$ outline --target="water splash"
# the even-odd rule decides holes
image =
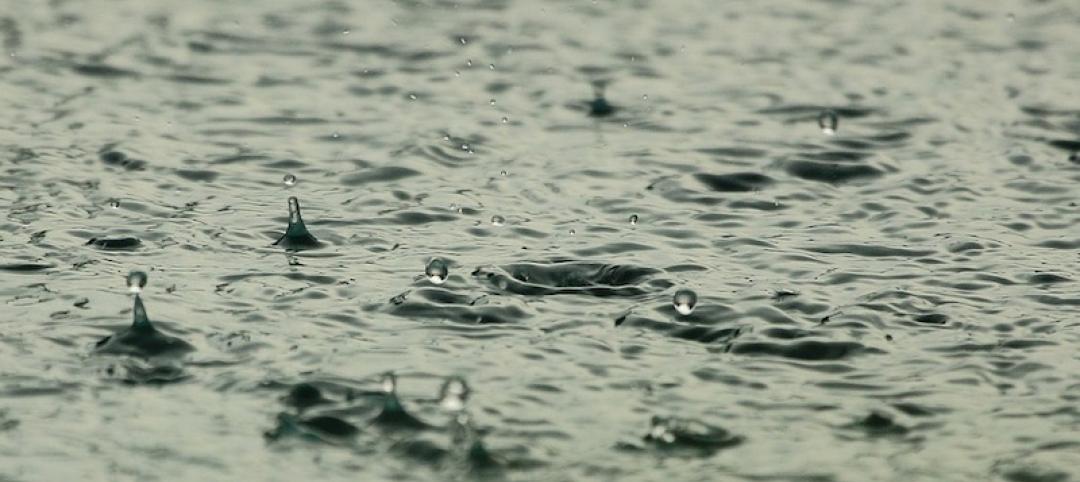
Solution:
[[[298,251],[304,249],[310,249],[319,247],[323,244],[308,232],[301,215],[301,211],[298,199],[295,196],[288,199],[289,219],[289,223],[286,231],[273,245],[281,246],[291,251]]]

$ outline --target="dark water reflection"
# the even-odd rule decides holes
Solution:
[[[941,3],[640,1],[128,2],[10,2],[0,15],[0,106],[6,114],[0,169],[0,480],[346,480],[502,478],[512,480],[971,480],[1058,481],[1080,478],[1080,294],[1080,186],[1080,38],[1076,5],[1052,0]],[[186,344],[182,364],[94,355],[94,343],[132,323],[122,277],[133,268],[151,272],[143,297],[157,327]],[[423,428],[402,432],[370,424],[384,406],[378,376],[395,372],[400,404]],[[442,412],[433,398],[444,378],[462,374],[473,388],[467,424]],[[286,236],[290,196],[299,197],[309,238]],[[684,317],[672,306],[672,294],[685,287],[697,292],[697,307]],[[447,276],[435,284],[424,272],[433,257],[445,261]],[[838,116],[833,136],[818,126],[825,109]]]

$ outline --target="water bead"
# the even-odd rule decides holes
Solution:
[[[297,182],[297,178],[295,175],[291,174],[286,174],[283,179],[283,184],[284,182],[285,186],[290,187],[294,186]]]
[[[819,114],[818,121],[819,126],[824,134],[831,136],[836,134],[838,127],[838,116],[836,112],[832,110],[824,110]]]
[[[435,284],[442,284],[448,279],[448,266],[446,262],[439,258],[432,258],[425,267],[425,274],[430,281]]]
[[[491,223],[495,226],[503,226],[505,223],[505,218],[502,216],[498,215],[494,215],[491,219]]]
[[[635,214],[632,214],[629,219],[629,223],[632,225],[637,225],[639,220],[639,216]]]
[[[674,294],[672,303],[675,310],[681,315],[686,316],[692,313],[696,306],[697,302],[697,297],[696,293],[688,289],[681,289]]]
[[[460,412],[465,409],[465,405],[470,393],[470,389],[464,380],[459,377],[451,377],[445,381],[440,390],[439,403],[441,408],[447,411],[454,412]]]
[[[109,207],[115,209],[119,208],[120,206],[120,201],[116,199],[111,199],[108,203]]]
[[[146,285],[148,281],[148,277],[146,273],[141,271],[133,270],[129,272],[126,278],[126,282],[129,292],[136,294],[140,293]]]

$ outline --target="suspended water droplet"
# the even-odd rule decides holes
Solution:
[[[459,70],[455,70],[454,73],[456,77],[460,77],[461,75],[460,71]]]
[[[472,67],[473,63],[471,59],[467,59],[466,63],[467,67]]]
[[[452,138],[448,135],[444,135],[443,138],[444,141],[450,141],[451,139]]]
[[[635,214],[632,214],[629,219],[629,223],[632,225],[637,225],[639,220],[639,216]]]
[[[146,273],[141,271],[133,270],[129,272],[126,278],[126,284],[130,293],[137,294],[141,292],[148,282],[148,277]]]
[[[697,297],[696,293],[688,289],[681,289],[674,294],[673,301],[673,305],[676,311],[681,315],[685,316],[691,314],[695,308],[697,303]]]
[[[570,229],[568,233],[569,233],[570,236],[575,236],[576,234],[576,230],[574,229]]]
[[[468,151],[470,148],[471,147],[467,144],[461,144],[460,149],[464,151]]]
[[[465,45],[467,44],[467,40],[463,37],[461,37],[460,36],[459,41],[461,44],[461,45]]]
[[[470,394],[470,390],[464,379],[457,377],[451,377],[445,381],[440,390],[439,402],[442,409],[451,412],[460,412],[464,410],[466,402]]]
[[[409,94],[409,96],[408,96],[410,100],[416,100],[417,98],[418,97],[414,94]]]
[[[642,100],[644,101],[648,101],[648,95],[646,94],[642,96]]]
[[[508,117],[502,117],[501,122],[504,124],[508,123],[509,121]]]
[[[286,174],[283,178],[283,182],[285,186],[290,187],[294,186],[297,182],[297,178],[295,175],[291,174]]]
[[[498,215],[494,215],[491,219],[491,221],[492,225],[497,226],[503,226],[505,223],[505,218],[502,216]]]
[[[493,64],[489,64],[489,69],[493,71],[495,70],[495,65]]]
[[[348,35],[350,34],[350,30],[346,29],[347,30],[343,30],[342,35]]]
[[[448,266],[446,262],[439,258],[432,258],[425,267],[425,273],[429,280],[430,281],[435,284],[442,284],[448,279]]]
[[[394,394],[396,391],[396,376],[391,372],[386,372],[382,377],[380,383],[382,391],[386,394]]]
[[[500,172],[500,176],[504,177],[508,176],[508,172],[505,170],[501,170]]]
[[[492,98],[491,100],[490,98],[489,104],[493,106],[496,105],[496,99]]]
[[[116,199],[111,199],[108,203],[109,207],[115,209],[119,208],[120,206],[120,201]]]
[[[824,134],[831,136],[836,134],[838,126],[838,116],[836,112],[830,109],[820,112],[818,119],[819,126]]]
[[[340,138],[340,134],[337,132],[333,132],[331,136],[334,139],[338,139]]]
[[[654,417],[651,421],[651,427],[647,437],[654,441],[672,444],[676,438],[673,425],[669,419],[662,417]]]

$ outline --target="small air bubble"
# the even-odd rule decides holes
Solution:
[[[148,280],[147,274],[141,271],[134,270],[129,272],[126,278],[126,282],[129,292],[137,294],[141,292],[146,285]]]
[[[294,186],[297,182],[297,178],[295,175],[291,174],[286,174],[283,179],[283,183],[284,183],[286,187],[290,187]]]
[[[491,219],[491,221],[492,225],[497,226],[503,226],[505,223],[505,218],[502,216],[498,215],[494,215]]]

